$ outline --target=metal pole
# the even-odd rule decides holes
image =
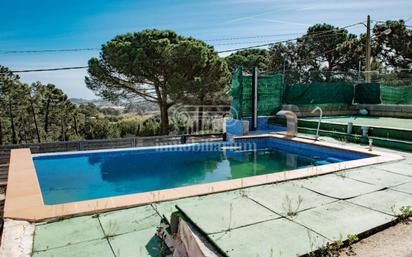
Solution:
[[[370,15],[368,15],[367,18],[367,24],[366,43],[366,51],[365,66],[366,78],[366,82],[369,83],[371,82],[371,41]]]
[[[257,67],[254,67],[253,69],[252,82],[252,123],[251,130],[254,131],[257,129],[257,96],[258,78],[258,71]]]

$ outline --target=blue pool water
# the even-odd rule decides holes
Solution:
[[[198,144],[191,146],[177,146],[173,148],[158,148],[97,152],[82,152],[71,154],[35,155],[33,159],[42,193],[44,203],[49,205],[137,193],[226,180],[291,170],[312,166],[352,160],[369,157],[365,155],[280,140],[272,138],[253,140],[243,140],[235,145],[226,143]]]

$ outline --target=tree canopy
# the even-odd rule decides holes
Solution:
[[[230,74],[226,62],[218,56],[214,49],[203,42],[195,39],[181,36],[172,31],[152,30],[146,30],[139,32],[120,35],[103,45],[100,57],[89,59],[88,75],[85,80],[88,87],[98,95],[108,100],[114,101],[122,99],[139,98],[158,104],[161,115],[161,132],[164,134],[168,133],[169,127],[168,111],[170,107],[177,103],[185,102],[192,98],[201,98],[212,92],[226,88],[229,83]]]
[[[232,72],[242,65],[243,70],[251,73],[253,68],[257,67],[260,69],[267,69],[269,65],[269,54],[268,50],[264,49],[246,49],[233,53],[225,58],[228,64],[231,71]]]

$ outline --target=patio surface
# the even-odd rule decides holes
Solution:
[[[353,169],[311,178],[255,187],[200,197],[195,197],[100,214],[72,218],[45,224],[36,225],[33,248],[33,257],[68,256],[115,256],[119,257],[138,256],[159,256],[159,241],[155,235],[162,216],[169,218],[171,213],[177,210],[175,205],[182,211],[223,251],[229,256],[241,257],[260,256],[292,256],[301,255],[316,249],[327,242],[346,238],[350,234],[360,234],[389,223],[396,219],[400,207],[412,205],[412,154],[379,149],[381,151],[395,152],[405,157],[406,160]],[[297,216],[287,216],[292,212],[296,212]]]

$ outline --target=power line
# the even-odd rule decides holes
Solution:
[[[68,70],[72,70],[85,69],[89,67],[87,66],[75,66],[73,67],[65,67],[53,68],[35,69],[30,69],[20,70],[12,71],[10,72],[17,73],[22,73],[37,72],[54,71]]]
[[[65,49],[51,49],[29,50],[0,50],[0,54],[14,54],[35,53],[46,53],[67,52],[74,52],[89,51],[93,51],[100,50],[100,48],[69,48]],[[250,39],[277,37],[284,36],[297,35],[301,33],[285,33],[283,34],[271,34],[263,35],[249,36],[241,37],[221,38],[206,40],[203,41],[207,42],[231,41],[237,40]],[[243,42],[239,42],[235,43],[231,43],[215,44],[216,45],[222,45],[239,44],[243,44]],[[257,43],[255,42],[244,42],[247,43]],[[265,41],[268,42],[270,41]]]
[[[328,36],[333,36],[336,34],[327,35],[323,35],[337,30],[338,30],[337,34],[342,34],[345,32],[339,32],[340,29],[344,29],[358,25],[363,24],[362,22],[358,22],[353,24],[342,27],[342,28],[326,30],[305,35],[304,36],[290,39],[267,43],[232,49],[217,51],[218,54],[222,53],[226,53],[239,51],[244,50],[256,48],[267,47],[273,46],[277,44],[292,42],[306,37],[321,36],[321,35]],[[55,71],[68,70],[72,70],[87,69],[89,66],[75,66],[73,67],[63,67],[53,68],[35,69],[31,69],[19,70],[11,71],[14,73],[19,73],[40,72]],[[145,60],[141,62],[161,60],[163,59],[157,59]],[[186,58],[189,56],[184,56],[180,57],[175,57],[176,59],[181,58]]]
[[[285,36],[298,35],[302,33],[285,33],[283,34],[271,34],[265,35],[249,36],[239,37],[223,38],[204,40],[207,42],[224,41],[240,40],[247,39],[264,38],[274,37],[281,36]]]
[[[69,48],[65,49],[51,49],[29,50],[0,50],[0,54],[14,54],[35,53],[45,53],[68,52],[74,52],[89,51],[93,51],[100,50],[100,48]],[[228,41],[241,40],[245,39],[264,38],[275,37],[280,36],[297,35],[301,33],[285,33],[283,34],[270,34],[264,35],[248,36],[242,37],[220,38],[217,39],[203,40],[207,42]],[[255,41],[256,42],[243,42],[229,43],[215,44],[218,45],[227,45],[249,43],[259,43]],[[362,22],[358,22],[360,23],[356,23],[346,26],[342,27],[342,29],[348,28],[356,25],[363,24]],[[264,41],[267,42],[271,42],[269,41]]]
[[[91,51],[100,50],[100,48],[71,48],[69,49],[51,49],[33,50],[15,50],[5,51],[7,50],[0,51],[0,54],[13,54],[18,53],[16,54],[25,53],[44,53],[63,52],[74,52],[87,51]]]

